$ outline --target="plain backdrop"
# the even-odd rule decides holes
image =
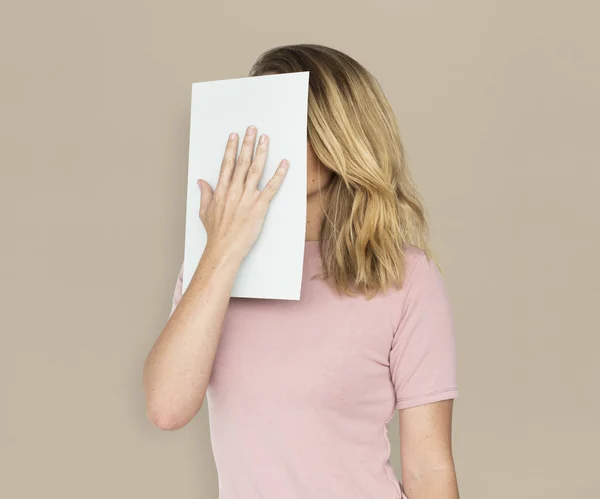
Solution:
[[[146,420],[141,380],[142,362],[168,317],[175,280],[183,255],[191,82],[246,76],[257,55],[270,47],[291,43],[317,43],[339,48],[365,65],[380,81],[395,110],[414,175],[429,209],[433,247],[441,264],[455,314],[458,344],[460,397],[455,404],[454,447],[462,499],[599,498],[598,449],[600,444],[599,277],[600,156],[597,139],[600,128],[600,7],[594,1],[474,0],[257,2],[125,1],[84,2],[69,0],[27,2],[4,0],[0,9],[1,92],[0,123],[1,206],[0,453],[0,496],[7,499],[216,498],[216,474],[211,454],[206,406],[184,430],[163,433]],[[397,418],[390,425],[394,467],[399,470]]]

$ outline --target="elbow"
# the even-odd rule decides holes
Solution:
[[[175,409],[173,405],[165,402],[151,401],[147,401],[146,408],[146,417],[153,425],[162,430],[168,431],[172,431],[180,429],[187,425],[198,411],[185,408]],[[200,405],[201,408],[203,400]]]
[[[184,427],[189,421],[184,420],[184,419],[166,411],[147,410],[146,415],[150,422],[156,427],[162,430],[169,431],[173,431]]]
[[[205,393],[202,392],[192,397],[186,396],[186,391],[182,394],[171,385],[163,383],[158,383],[151,379],[146,369],[143,376],[143,381],[145,396],[146,416],[149,421],[159,429],[173,431],[184,427],[189,423],[200,409],[204,401]]]
[[[153,425],[162,430],[168,431],[172,431],[180,429],[187,425],[193,417],[174,411],[162,408],[152,407],[148,406],[146,410],[146,415],[148,419]]]

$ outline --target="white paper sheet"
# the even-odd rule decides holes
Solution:
[[[242,263],[230,296],[257,298],[298,300],[300,296],[304,253],[306,218],[306,190],[307,108],[309,71],[194,83],[192,89],[184,263],[183,293],[189,284],[206,245],[206,232],[199,218],[200,192],[197,181],[201,177],[215,189],[228,136],[232,131],[239,134],[239,150],[247,127],[251,125],[257,126],[257,138],[263,133],[269,135],[269,150],[259,189],[263,189],[283,158],[291,163],[282,185],[272,201],[261,233],[256,243]]]

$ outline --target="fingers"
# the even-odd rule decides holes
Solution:
[[[256,127],[250,125],[247,129],[238,158],[236,163],[231,181],[230,188],[235,190],[236,192],[241,193],[244,185],[248,169],[252,163],[252,161],[256,139]]]
[[[276,193],[281,185],[288,171],[289,163],[287,160],[282,160],[282,161],[273,176],[269,181],[265,187],[261,192],[259,199],[266,203],[270,203]]]
[[[264,170],[268,148],[268,136],[263,134],[259,138],[258,144],[254,158],[248,170],[246,178],[246,190],[251,193],[255,193]]]
[[[236,160],[239,139],[236,133],[231,134],[227,143],[221,167],[218,184],[214,192],[218,199],[224,198],[226,194],[231,198],[239,197],[243,191],[255,194],[264,169],[268,151],[269,138],[265,135],[261,136],[255,155],[254,150],[256,139],[256,127],[250,125],[246,131],[239,156]],[[259,199],[266,203],[270,203],[285,178],[289,165],[288,160],[283,160],[273,176],[259,195]],[[201,193],[201,214],[206,210],[213,196],[212,190],[207,183],[204,187],[200,183]]]
[[[217,186],[215,192],[222,194],[228,190],[232,175],[235,167],[238,145],[238,135],[232,132],[229,136],[222,162]]]

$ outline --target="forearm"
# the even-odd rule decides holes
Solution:
[[[459,495],[456,474],[453,464],[437,469],[431,469],[424,472],[411,472],[407,470],[403,470],[403,486],[406,494],[409,499],[459,499]]]
[[[204,253],[186,291],[156,341],[145,362],[143,377],[148,417],[158,426],[164,429],[177,429],[188,423],[201,408],[210,377],[215,355],[220,338],[221,328],[230,298],[231,290],[240,264],[240,260],[217,251],[211,251],[207,249]]]

